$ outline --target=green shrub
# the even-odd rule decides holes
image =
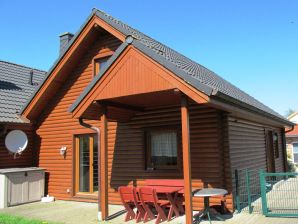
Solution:
[[[288,159],[287,162],[287,168],[288,172],[296,172],[296,166],[293,162],[293,161]]]

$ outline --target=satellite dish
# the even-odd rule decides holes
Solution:
[[[19,130],[12,130],[14,131],[10,131],[6,136],[5,141],[5,145],[8,150],[16,156],[17,154],[21,154],[26,148],[28,144],[28,140],[27,136],[23,131]]]

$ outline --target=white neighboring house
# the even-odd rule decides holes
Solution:
[[[287,149],[288,154],[290,154],[294,163],[297,164],[298,164],[298,111],[297,111],[293,113],[287,118],[287,119],[292,122],[297,124],[291,132],[286,133],[286,137]]]

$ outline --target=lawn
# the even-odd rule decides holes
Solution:
[[[17,216],[14,216],[6,214],[0,214],[0,224],[54,224],[54,223],[45,221],[38,220],[25,218]],[[59,224],[57,223],[55,223],[55,224]]]

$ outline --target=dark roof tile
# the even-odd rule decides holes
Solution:
[[[95,14],[127,36],[130,35],[136,39],[143,45],[156,54],[162,57],[169,62],[174,65],[177,69],[187,73],[189,75],[196,79],[203,84],[210,87],[215,91],[212,92],[219,92],[232,98],[238,101],[242,102],[279,118],[283,120],[287,120],[284,117],[251,96],[238,88],[229,82],[225,80],[212,71],[188,58],[174,50],[163,44],[153,39],[137,30],[107,14],[100,10],[94,9]]]
[[[31,68],[21,65],[0,60],[0,122],[19,123],[23,123],[24,121],[20,119],[18,114],[23,106],[30,97],[37,85],[36,84],[40,83],[43,79],[46,73],[46,72],[36,69]],[[33,71],[33,83],[36,83],[35,85],[29,85],[29,76],[32,69]]]

